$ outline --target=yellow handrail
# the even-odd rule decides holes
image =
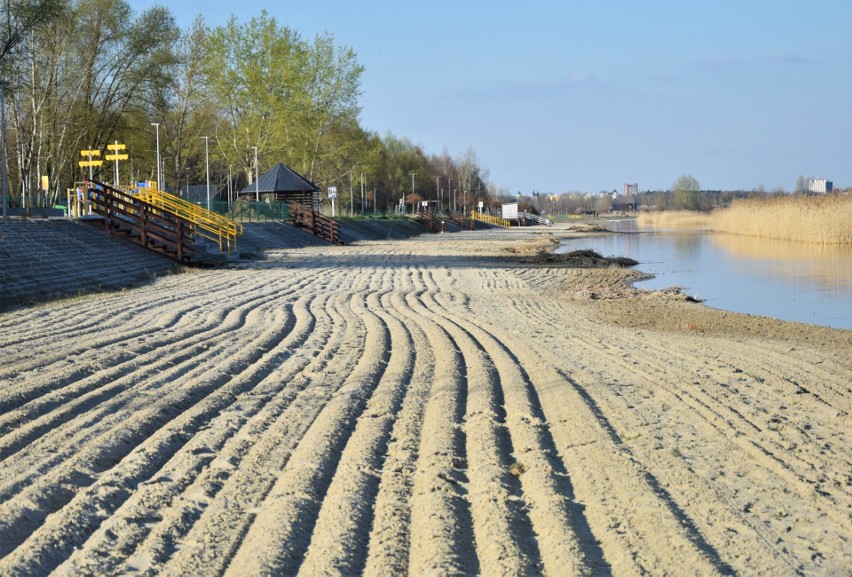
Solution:
[[[126,190],[133,195],[156,207],[189,221],[194,224],[196,228],[195,232],[201,236],[218,243],[221,252],[224,245],[230,255],[231,249],[236,249],[236,236],[243,233],[243,226],[227,217],[211,211],[178,197],[155,188],[141,187],[131,187]]]
[[[471,211],[471,218],[484,222],[507,228],[511,228],[511,223],[505,219],[489,215],[487,215],[477,211]]]

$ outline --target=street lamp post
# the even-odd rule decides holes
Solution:
[[[205,136],[200,137],[205,140],[206,166],[207,193],[207,208],[208,212],[211,209],[210,194],[209,164],[209,137]]]
[[[168,159],[172,159],[174,157],[163,157],[162,160],[162,176],[163,178],[167,178],[166,164],[166,160]],[[160,190],[165,190],[166,186],[166,183],[161,183],[163,184],[158,183],[158,188],[159,186]]]
[[[2,215],[5,219],[7,216],[7,195],[6,160],[6,134],[5,111],[5,93],[9,83],[5,80],[0,80],[0,128],[2,144],[2,152],[0,152],[0,162],[2,165],[2,177],[0,177],[2,180]]]
[[[256,194],[256,202],[259,202],[259,180],[258,157],[258,146],[253,147],[254,153],[255,174]]]
[[[440,186],[439,181],[440,176],[436,176],[436,193],[438,200],[438,207],[439,213],[442,211],[441,202]]]
[[[161,180],[161,164],[160,155],[159,132],[159,127],[160,123],[151,123],[156,129],[156,144],[157,166],[157,186],[160,190],[162,185]]]

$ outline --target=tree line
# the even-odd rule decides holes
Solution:
[[[768,191],[763,184],[749,190],[742,189],[732,190],[714,190],[702,189],[697,179],[691,175],[685,174],[678,177],[669,190],[648,190],[628,197],[616,190],[591,193],[576,191],[559,194],[532,193],[520,195],[514,198],[519,201],[519,208],[530,212],[552,215],[573,215],[589,212],[605,213],[611,212],[685,210],[709,212],[717,208],[729,207],[735,199],[752,199],[786,197],[791,195],[779,186]],[[800,175],[791,194],[805,196],[815,194],[808,191],[807,184],[810,179]],[[852,187],[841,188],[835,187],[834,194],[852,194]],[[506,197],[498,195],[498,200],[506,201]]]
[[[124,143],[129,160],[119,162],[120,183],[161,179],[160,187],[179,193],[207,181],[208,163],[211,187],[223,201],[229,189],[240,190],[276,163],[283,162],[323,189],[337,187],[339,205],[359,210],[384,212],[426,200],[445,208],[475,207],[478,201],[492,202],[496,192],[472,148],[453,156],[445,149],[439,154],[429,154],[408,139],[389,134],[381,136],[362,127],[359,122],[362,66],[353,49],[336,44],[331,33],[305,38],[264,11],[244,23],[233,17],[224,25],[209,27],[200,15],[188,29],[179,29],[169,9],[157,6],[136,14],[124,0],[0,0],[0,72],[3,78],[7,125],[6,164],[11,203],[20,206],[50,206],[65,198],[65,190],[89,174],[78,162],[89,159],[80,151],[98,149],[105,156],[107,144]],[[114,182],[114,163],[105,161],[93,177],[106,182]],[[159,143],[161,165],[157,171],[156,139]]]

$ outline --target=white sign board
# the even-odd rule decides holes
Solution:
[[[508,203],[501,205],[502,211],[502,218],[508,220],[513,220],[518,218],[518,203]]]
[[[337,195],[337,191],[336,187],[328,187],[327,190],[329,199],[331,200],[332,217],[336,217],[335,210],[335,200]]]
[[[480,211],[482,211],[484,207],[484,201],[479,201],[478,203],[478,207]]]

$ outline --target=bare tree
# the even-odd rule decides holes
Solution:
[[[64,12],[66,5],[65,0],[1,0],[0,5],[0,63],[2,77],[4,97],[9,84],[7,78],[17,78],[21,71],[14,57],[19,47],[28,38],[32,38],[34,32],[57,20]],[[30,149],[36,148],[33,136],[36,132],[31,129],[28,144]],[[26,168],[21,163],[22,157],[20,147],[16,147],[19,167]],[[26,169],[21,172],[29,173],[29,162]],[[39,103],[33,102],[35,108],[39,108]],[[16,87],[11,85],[13,95]],[[22,189],[22,202],[25,197]]]
[[[141,132],[127,127],[146,126],[144,111],[150,107],[152,87],[163,82],[163,65],[170,62],[175,27],[170,13],[162,8],[153,8],[134,18],[128,4],[120,0],[80,0],[67,8],[67,15],[20,45],[19,52],[8,66],[14,66],[17,83],[11,95],[12,119],[16,134],[15,147],[23,205],[31,195],[41,175],[48,175],[53,185],[51,202],[60,192],[58,180],[72,181],[79,176],[76,164],[81,149],[103,147],[121,132],[136,136]]]
[[[215,124],[216,113],[211,92],[206,85],[202,76],[205,63],[205,45],[209,31],[205,24],[202,16],[198,16],[190,29],[183,31],[174,48],[175,60],[166,70],[167,81],[155,90],[151,121],[161,123],[163,157],[170,160],[163,176],[164,184],[171,178],[180,189],[179,183],[187,181],[194,151],[201,151],[201,136],[206,134]]]
[[[458,156],[456,160],[456,165],[459,181],[459,188],[462,194],[460,204],[466,212],[468,207],[467,199],[469,193],[472,193],[471,187],[473,182],[473,178],[477,170],[477,157],[475,151],[469,146],[465,151]]]

